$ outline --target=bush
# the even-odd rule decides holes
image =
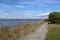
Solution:
[[[52,23],[60,23],[60,12],[51,12],[49,15],[49,21]]]

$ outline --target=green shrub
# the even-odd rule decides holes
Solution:
[[[51,12],[49,15],[49,21],[52,23],[60,23],[60,12]]]

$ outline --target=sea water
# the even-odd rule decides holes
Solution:
[[[41,19],[0,19],[0,27],[2,27],[2,25],[5,26],[9,26],[9,27],[18,25],[30,23],[31,24],[32,23],[44,21]]]

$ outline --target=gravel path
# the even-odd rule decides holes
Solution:
[[[43,24],[41,27],[40,27],[34,32],[33,33],[28,35],[21,38],[19,39],[22,40],[44,40],[46,36],[47,30],[48,32],[47,26],[48,28],[48,23]]]

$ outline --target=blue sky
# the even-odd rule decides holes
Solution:
[[[0,0],[0,19],[35,19],[48,18],[49,13],[55,11],[56,11],[60,12],[60,0]]]

